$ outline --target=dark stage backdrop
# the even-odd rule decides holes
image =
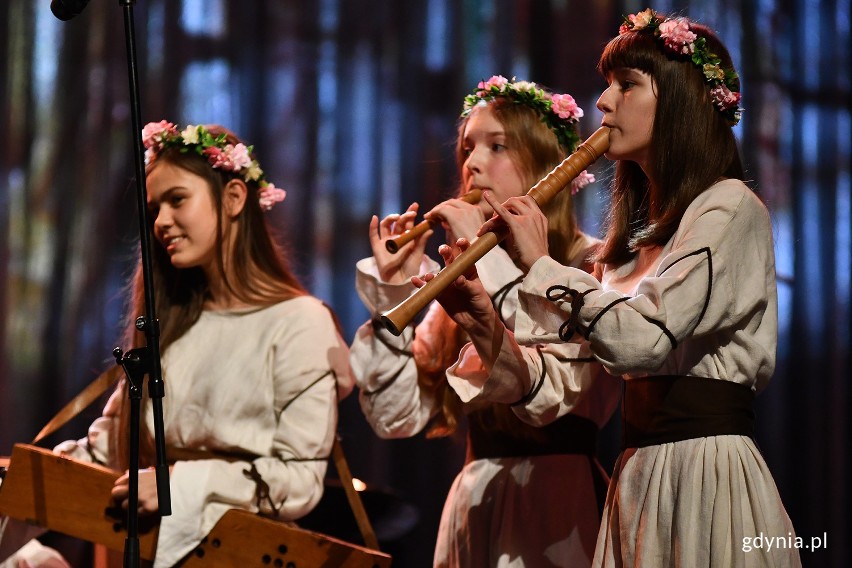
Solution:
[[[450,195],[457,183],[451,148],[462,98],[478,81],[494,74],[533,80],[576,97],[586,112],[581,128],[588,135],[600,122],[593,104],[604,83],[594,70],[602,46],[617,31],[622,15],[644,9],[644,4],[603,0],[317,0],[141,0],[134,5],[144,122],[165,118],[180,123],[218,122],[230,126],[255,146],[269,178],[289,191],[286,202],[269,213],[295,256],[298,271],[313,293],[330,303],[340,315],[348,340],[367,315],[354,292],[354,263],[369,253],[366,235],[370,215],[401,211],[414,199],[427,208]],[[14,442],[28,442],[44,423],[108,363],[118,334],[123,284],[136,249],[137,222],[131,160],[128,84],[121,3],[93,0],[80,17],[64,24],[51,16],[48,0],[6,0],[0,4],[0,319],[0,454],[7,454]],[[802,551],[805,566],[849,566],[850,458],[850,237],[850,110],[850,1],[763,0],[661,1],[654,9],[681,11],[714,27],[731,48],[743,79],[745,116],[737,131],[751,178],[772,211],[776,233],[781,324],[778,365],[773,382],[758,400],[758,439],[798,533],[806,539],[827,536],[827,549]],[[462,459],[463,440],[379,441],[364,423],[354,396],[343,402],[340,430],[356,477],[397,497],[376,507],[383,544],[403,567],[429,566],[441,504]],[[595,234],[606,199],[606,160],[594,166],[600,181],[578,195],[582,227]],[[600,453],[608,469],[615,457],[618,422],[608,427]],[[98,408],[93,408],[53,439],[82,436]]]

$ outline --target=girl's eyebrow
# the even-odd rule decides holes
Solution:
[[[494,138],[502,136],[506,136],[504,131],[489,131],[487,132],[481,133],[481,137],[490,138]],[[464,141],[469,141],[472,137],[469,135],[464,135]]]
[[[170,196],[174,192],[183,189],[187,189],[183,186],[179,185],[174,186],[170,187],[162,192],[159,199],[156,202],[162,201]],[[155,201],[149,198],[147,201],[150,204],[155,203]]]

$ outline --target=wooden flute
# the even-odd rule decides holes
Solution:
[[[397,253],[401,247],[418,237],[435,226],[435,221],[426,219],[394,238],[389,240],[385,243],[387,251],[393,254]],[[460,197],[461,200],[471,204],[475,204],[479,202],[481,198],[481,189],[472,189],[467,193]]]
[[[381,320],[386,328],[397,337],[414,317],[454,281],[507,236],[507,229],[504,227],[497,230],[486,232],[475,240],[466,251],[461,254],[450,264],[438,272],[436,276],[404,301],[381,315]],[[543,206],[560,191],[569,185],[571,181],[607,151],[609,147],[609,127],[600,127],[580,145],[577,149],[530,189],[527,194],[533,198],[539,206]]]

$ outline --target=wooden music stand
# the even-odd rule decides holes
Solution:
[[[97,465],[80,462],[32,445],[16,444],[7,465],[7,471],[0,489],[0,514],[119,551],[123,550],[126,532],[123,522],[113,517],[110,491],[120,472]],[[202,542],[180,566],[187,567],[238,567],[243,568],[277,566],[316,567],[389,568],[392,558],[387,554],[256,515],[247,511],[233,509],[227,512]],[[140,524],[139,539],[141,559],[153,560],[155,553],[158,527]]]

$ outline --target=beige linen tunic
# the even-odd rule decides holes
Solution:
[[[591,565],[600,516],[594,483],[607,481],[598,463],[584,455],[559,454],[538,456],[471,460],[458,474],[447,497],[440,523],[434,559],[434,566],[458,568],[504,567],[521,568],[581,567]],[[437,337],[430,322],[442,308],[433,302],[422,324],[406,327],[398,338],[370,321],[359,328],[351,349],[352,368],[360,391],[360,403],[366,417],[376,433],[382,438],[401,438],[414,436],[424,430],[442,402],[435,399],[434,391],[419,388],[417,367],[411,353],[415,332],[420,346],[430,349],[451,338]],[[517,294],[522,274],[502,248],[495,248],[477,263],[477,269],[486,288],[500,308],[504,321],[513,322],[517,305]],[[374,258],[358,262],[356,288],[373,317],[394,306],[415,291],[412,284],[390,285],[378,279]],[[607,377],[597,383],[575,408],[575,414],[589,419],[600,427],[608,421],[617,405],[620,387],[618,379]],[[420,272],[437,269],[436,263],[425,259]],[[466,412],[482,407],[481,403],[465,406]]]
[[[463,352],[459,364],[448,372],[448,380],[464,400],[486,399],[507,402],[534,390],[537,394],[516,410],[519,418],[541,424],[575,408],[595,380],[583,364],[562,364],[556,359],[567,354],[589,353],[610,372],[630,379],[652,375],[684,375],[736,382],[759,392],[767,385],[774,370],[777,328],[776,284],[772,234],[768,212],[757,196],[738,180],[725,180],[704,191],[687,209],[677,231],[665,246],[644,250],[626,265],[604,267],[599,280],[585,272],[565,267],[546,257],[536,262],[522,285],[516,322],[516,341],[529,347],[522,351],[522,360],[504,348],[489,378],[467,371]],[[728,434],[624,450],[615,466],[595,554],[594,566],[674,566],[691,567],[800,566],[799,554],[792,548],[744,551],[744,539],[757,536],[796,537],[773,480],[753,439]],[[571,298],[549,299],[567,288],[587,295],[575,318],[580,331],[567,342],[559,337],[559,328],[572,314]]]
[[[353,385],[348,362],[348,348],[337,331],[329,310],[316,298],[304,296],[263,308],[203,312],[198,321],[163,353],[162,364],[165,387],[163,402],[166,443],[171,447],[256,455],[252,462],[209,459],[176,462],[170,479],[173,514],[161,520],[155,563],[156,567],[171,567],[197,546],[227,510],[237,508],[257,512],[256,483],[245,474],[253,464],[269,487],[269,494],[283,521],[297,519],[308,513],[319,501],[336,426],[338,396],[347,394]],[[102,417],[92,425],[86,439],[61,444],[56,451],[110,465],[115,463],[113,438],[118,420],[119,397],[113,394]],[[153,418],[149,403],[145,409],[149,431],[153,431]],[[263,514],[272,513],[269,502],[259,503]]]

